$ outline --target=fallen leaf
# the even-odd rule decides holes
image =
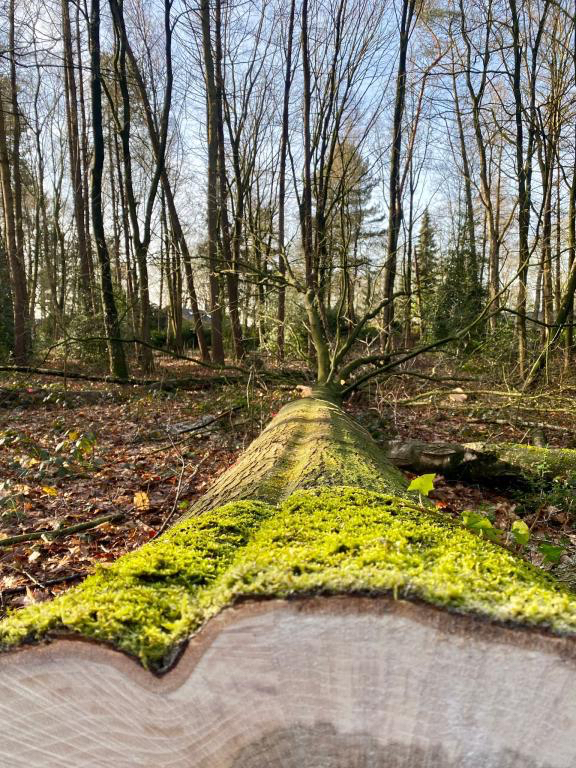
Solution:
[[[139,510],[143,511],[148,510],[150,506],[150,502],[149,497],[147,493],[142,491],[134,493],[134,506]]]

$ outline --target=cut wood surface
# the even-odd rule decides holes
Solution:
[[[0,622],[0,645],[9,652],[0,655],[1,767],[100,766],[175,768],[572,768],[576,763],[576,596],[552,577],[503,548],[461,527],[407,491],[407,481],[366,433],[334,403],[322,397],[308,397],[287,406],[187,516],[153,542],[103,568],[52,602],[28,606]]]
[[[0,660],[0,709],[4,726],[0,749],[0,764],[16,768],[73,766],[80,768],[108,766],[154,768],[440,768],[572,768],[576,762],[576,663],[573,643],[528,632],[518,632],[401,601],[350,597],[246,604],[224,611],[191,642],[176,668],[159,680],[113,651],[67,640],[35,651],[26,650]]]

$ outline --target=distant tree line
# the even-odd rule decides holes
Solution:
[[[160,342],[178,353],[192,339],[202,360],[219,365],[257,348],[274,360],[305,359],[315,363],[320,380],[332,380],[343,366],[348,379],[365,380],[418,351],[446,345],[470,352],[490,338],[507,347],[509,364],[519,381],[534,382],[555,349],[567,369],[574,360],[574,292],[576,288],[576,25],[573,0],[247,0],[165,0],[148,3],[137,0],[4,0],[0,25],[0,357],[22,365],[46,350],[97,360],[106,355],[109,371],[125,379],[134,364],[150,372],[154,366],[153,346]]]

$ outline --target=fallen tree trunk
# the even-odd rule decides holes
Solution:
[[[429,443],[417,440],[392,440],[383,445],[383,449],[391,463],[402,469],[418,473],[438,473],[449,479],[457,479],[489,485],[502,483],[520,485],[539,484],[555,480],[576,485],[576,450],[560,448],[544,448],[530,445],[506,443]]]
[[[312,397],[286,407],[189,515],[158,539],[97,572],[56,600],[16,611],[0,625],[0,709],[3,725],[0,764],[18,768],[77,766],[136,766],[172,768],[416,768],[572,768],[576,762],[576,643],[576,597],[547,574],[454,523],[407,493],[405,480],[366,434],[332,402]]]

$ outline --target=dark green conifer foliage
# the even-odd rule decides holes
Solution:
[[[433,337],[440,339],[460,331],[469,325],[480,313],[484,297],[484,293],[478,272],[478,265],[474,261],[468,235],[469,229],[464,214],[459,221],[454,242],[448,252],[448,257],[441,271],[441,280],[437,290],[435,312],[433,327]],[[464,347],[478,341],[478,334],[483,331],[478,327],[461,342]]]
[[[428,208],[424,212],[421,223],[416,248],[416,275],[421,332],[421,337],[426,338],[430,337],[434,322],[437,290],[440,277],[439,270],[439,261],[435,230]]]

